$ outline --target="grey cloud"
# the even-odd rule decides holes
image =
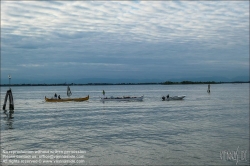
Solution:
[[[1,18],[2,40],[2,57],[4,72],[7,72],[7,65],[22,67],[20,72],[27,73],[29,68],[35,68],[36,72],[43,73],[38,69],[46,66],[45,71],[50,71],[52,67],[57,68],[49,75],[55,77],[57,72],[61,70],[69,75],[81,69],[83,70],[92,69],[90,73],[98,77],[98,73],[111,77],[118,76],[130,77],[138,75],[145,77],[152,75],[162,77],[169,75],[173,76],[177,73],[180,77],[182,72],[187,74],[196,73],[205,74],[211,71],[220,72],[221,65],[233,73],[243,72],[247,67],[239,68],[245,65],[246,58],[249,54],[249,15],[248,2],[180,1],[176,2],[168,1],[110,1],[77,1],[69,2],[65,1],[13,2],[3,1],[2,6],[3,13]],[[88,76],[86,73],[82,73],[82,77]],[[226,75],[224,70],[221,74]],[[16,65],[23,64],[23,66]]]

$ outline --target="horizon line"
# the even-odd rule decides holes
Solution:
[[[166,85],[183,84],[214,84],[231,83],[250,83],[250,79],[249,81],[190,81],[186,80],[184,81],[172,81],[158,82],[144,83],[146,82],[136,83],[69,83],[71,84],[65,83],[26,83],[8,84],[0,84],[0,86],[60,86],[85,85],[151,85],[155,84]]]

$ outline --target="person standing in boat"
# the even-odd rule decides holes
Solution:
[[[103,89],[103,96],[105,99],[105,91]]]
[[[169,98],[169,94],[168,93],[167,98]]]
[[[57,99],[57,94],[55,92],[54,98]]]

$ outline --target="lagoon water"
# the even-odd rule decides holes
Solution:
[[[11,116],[8,112],[1,111],[1,151],[46,151],[50,150],[71,151],[86,151],[82,165],[193,165],[237,165],[248,165],[249,159],[249,84],[211,84],[211,93],[207,93],[207,85],[123,85],[101,86],[71,86],[72,97],[82,97],[90,95],[89,101],[81,102],[49,103],[44,101],[44,96],[51,97],[56,93],[62,97],[66,97],[66,86],[42,86],[12,87],[15,106],[14,112]],[[139,96],[144,95],[144,100],[140,102],[119,102],[115,101],[101,102],[102,90],[106,90],[106,96]],[[173,95],[186,95],[183,101],[161,101],[161,97],[168,94]],[[234,152],[237,151],[238,157],[237,161],[227,156],[221,156],[227,152]],[[1,87],[1,108],[3,104],[4,97],[8,87]],[[242,157],[242,150],[246,154],[247,158]]]

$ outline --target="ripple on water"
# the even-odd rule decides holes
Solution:
[[[237,85],[227,84],[221,84],[217,85],[213,85],[210,94],[206,93],[206,85],[187,85],[163,86],[159,85],[137,86],[76,86],[72,87],[74,95],[83,96],[90,95],[90,101],[84,102],[48,103],[44,101],[44,96],[48,96],[57,92],[65,96],[65,87],[13,87],[15,107],[15,112],[12,118],[1,112],[1,145],[3,149],[16,150],[86,150],[85,160],[86,164],[97,165],[95,164],[110,165],[164,165],[168,164],[173,165],[206,165],[210,164],[227,165],[232,165],[232,162],[222,161],[220,159],[219,152],[226,149],[230,149],[235,150],[238,146],[243,148],[249,146],[249,93],[244,89],[249,89],[249,84],[241,84]],[[143,102],[108,102],[102,103],[99,98],[102,94],[104,88],[107,96],[117,96],[130,95],[139,96],[144,95],[145,98]],[[187,95],[183,101],[161,101],[161,97],[166,94],[175,95]],[[235,98],[227,98],[233,94],[235,94]],[[2,98],[5,94],[1,93]]]

